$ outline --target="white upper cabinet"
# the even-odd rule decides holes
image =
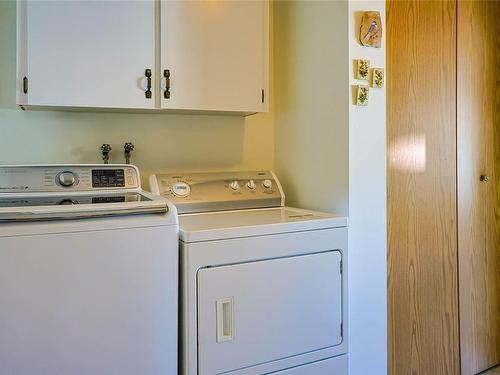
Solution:
[[[18,5],[18,83],[17,92],[18,104],[28,106],[78,107],[140,109],[168,109],[201,111],[262,112],[268,110],[268,78],[269,4],[267,0],[247,1],[205,0],[198,1],[106,0],[19,0]],[[146,78],[147,71],[151,73],[150,81]],[[147,94],[148,80],[151,87]]]
[[[175,1],[161,0],[161,75],[170,75],[170,91],[165,96],[166,83],[162,81],[162,108],[252,112],[268,111],[268,77],[269,1],[238,1],[216,0],[194,1]]]
[[[150,69],[152,75],[155,71],[155,6],[153,1],[70,1],[66,0],[52,1],[32,1],[18,1],[18,104],[75,107],[150,108],[155,106],[154,87],[151,88],[151,98],[146,97],[147,84],[146,69]],[[154,76],[150,83],[154,86]]]

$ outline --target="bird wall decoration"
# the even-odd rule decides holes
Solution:
[[[382,24],[381,20],[380,13],[376,11],[368,11],[363,13],[361,21],[360,34],[359,36],[360,42],[364,46],[380,48],[381,47],[382,33]]]

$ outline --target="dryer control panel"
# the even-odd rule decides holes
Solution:
[[[210,212],[215,211],[273,207],[279,207],[284,205],[284,195],[278,180],[271,171],[252,171],[250,172],[227,172],[158,174],[150,176],[150,186],[153,193],[169,199],[176,205],[179,213]]]

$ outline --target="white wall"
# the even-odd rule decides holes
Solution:
[[[387,373],[387,302],[386,298],[387,282],[386,260],[387,254],[386,227],[386,98],[385,89],[370,89],[369,102],[368,107],[356,107],[350,103],[349,124],[349,213],[350,218],[349,239],[349,277],[350,289],[349,298],[350,320],[350,375],[381,375]],[[385,34],[382,48],[370,48],[361,46],[358,40],[360,12],[372,10],[380,11],[385,26],[385,1],[371,1],[349,0],[349,50],[351,86],[358,83],[353,77],[353,59],[370,59],[372,67],[385,67]]]
[[[69,112],[57,111],[23,111],[15,105],[16,55],[16,3],[12,0],[0,1],[0,164],[47,163],[86,163],[101,162],[99,148],[102,143],[110,143],[114,148],[111,162],[123,162],[123,142],[130,141],[136,145],[132,158],[133,163],[138,165],[142,172],[143,182],[147,181],[150,172],[185,169],[202,170],[272,169],[274,165],[274,133],[272,107],[272,85],[270,94],[271,106],[270,113],[251,116],[246,118],[233,116],[114,113]]]

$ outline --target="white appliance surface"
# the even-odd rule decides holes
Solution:
[[[0,166],[0,222],[9,221],[25,221],[79,218],[167,212],[167,200],[143,191],[140,185],[140,178],[138,169],[131,165],[108,164],[104,165],[46,165]]]
[[[341,251],[328,251],[320,253],[267,260],[256,261],[233,265],[204,268],[198,271],[198,357],[200,374],[217,374],[336,346],[342,342],[341,259]],[[213,322],[217,322],[216,329],[222,333],[214,341]],[[214,309],[214,301],[223,305],[221,309]]]
[[[343,355],[326,359],[299,366],[294,367],[276,372],[272,374],[279,375],[327,375],[348,374],[348,354]]]
[[[347,227],[347,218],[326,213],[287,207],[277,207],[261,209],[227,211],[193,214],[186,214],[179,217],[180,228],[179,235],[181,240],[185,242],[206,241],[210,240],[241,237],[273,234],[338,227]]]
[[[224,372],[241,375],[257,375],[285,369],[340,355],[347,353],[347,226],[329,228],[191,242],[180,241],[182,334],[181,374],[214,374]]]
[[[172,200],[179,210],[181,303],[180,372],[185,375],[229,374],[234,375],[257,375],[270,373],[303,374],[347,374],[347,236],[348,218],[331,214],[284,206],[283,190],[275,175],[268,171],[251,172],[177,173],[150,176],[150,185],[154,193]]]
[[[138,173],[134,172],[134,189],[123,186],[94,186],[84,190],[82,179],[78,184],[80,192],[73,192],[71,186],[63,187],[53,185],[54,178],[35,178],[38,172],[23,174],[23,166],[12,168],[1,167],[0,186],[14,188],[2,195],[5,204],[11,197],[9,209],[15,214],[15,204],[32,203],[34,199],[42,199],[44,211],[42,221],[36,212],[34,221],[18,220],[8,213],[2,218],[10,220],[0,224],[0,374],[26,375],[69,374],[76,375],[173,374],[177,373],[178,255],[178,222],[175,207],[164,200],[156,202],[164,205],[163,210],[156,213],[133,206],[134,216],[109,211],[102,217],[81,218],[80,213],[73,210],[79,203],[61,205],[50,201],[54,194],[74,197],[87,196],[97,197],[99,201],[87,205],[106,204],[113,211],[114,202],[100,203],[104,188],[112,196],[120,196],[127,189],[141,193]],[[64,220],[45,217],[52,205],[65,213]],[[109,178],[114,172],[110,172],[104,185],[126,185]],[[80,171],[79,166],[60,166],[62,170]],[[111,165],[97,166],[99,170],[123,168]],[[33,167],[38,170],[56,169],[55,166]],[[28,182],[23,181],[22,175],[28,177]],[[32,188],[37,190],[35,198],[33,196]]]

